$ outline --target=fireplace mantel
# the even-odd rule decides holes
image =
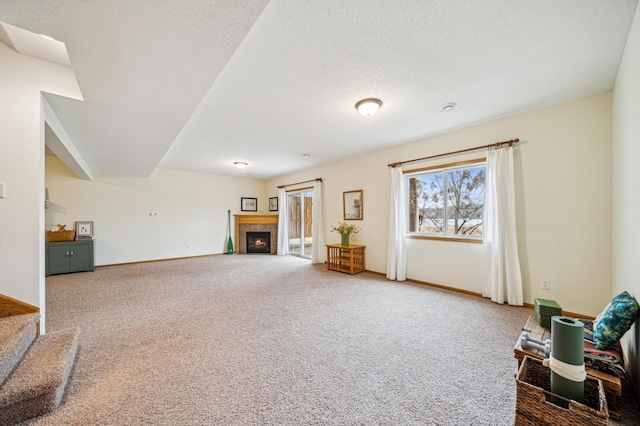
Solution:
[[[264,215],[256,214],[234,214],[235,230],[235,252],[241,254],[246,253],[246,248],[244,243],[245,235],[247,229],[256,231],[271,230],[273,234],[271,240],[273,245],[277,245],[277,236],[278,214],[272,214]],[[276,249],[271,249],[272,254],[276,254]]]

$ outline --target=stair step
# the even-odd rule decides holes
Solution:
[[[0,387],[18,365],[36,337],[36,329],[40,316],[39,312],[31,314],[17,315],[0,319]]]
[[[47,413],[57,408],[60,404],[71,372],[74,365],[78,342],[79,329],[74,328],[44,335],[37,338],[22,361],[0,389],[0,425],[12,425]]]

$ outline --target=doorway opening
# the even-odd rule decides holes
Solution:
[[[313,189],[306,189],[293,192],[287,193],[287,200],[288,226],[289,230],[288,241],[289,254],[293,254],[307,258],[311,258],[313,241],[313,236],[312,232],[313,224]]]

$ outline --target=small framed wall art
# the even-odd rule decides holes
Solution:
[[[272,197],[270,198],[269,199],[269,211],[278,211],[278,197]]]
[[[76,224],[76,236],[79,237],[93,237],[93,221],[77,221]]]
[[[257,198],[255,198],[241,197],[241,211],[257,212]]]
[[[353,191],[345,191],[343,194],[343,202],[344,220],[363,220],[363,190],[355,190]]]

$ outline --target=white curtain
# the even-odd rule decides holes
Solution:
[[[485,265],[483,291],[483,296],[501,304],[506,302],[510,305],[523,306],[523,295],[521,271],[519,261],[516,233],[514,177],[513,166],[513,147],[506,148],[491,148],[487,153],[487,159],[483,223],[484,231],[484,255]]]
[[[407,202],[406,191],[401,167],[395,167],[391,169],[391,185],[389,211],[388,257],[387,262],[387,272],[386,277],[391,280],[395,280],[402,281],[406,280],[406,267],[407,263],[406,254],[406,216]]]
[[[284,187],[279,189],[279,209],[278,232],[277,251],[277,255],[284,255],[288,254],[288,232],[289,234],[287,216],[288,208],[286,196],[286,191]]]
[[[326,254],[324,241],[324,237],[322,207],[322,184],[319,180],[314,182],[314,189],[312,211],[312,234],[313,238],[311,259],[313,264],[318,263],[324,263],[326,259]]]

